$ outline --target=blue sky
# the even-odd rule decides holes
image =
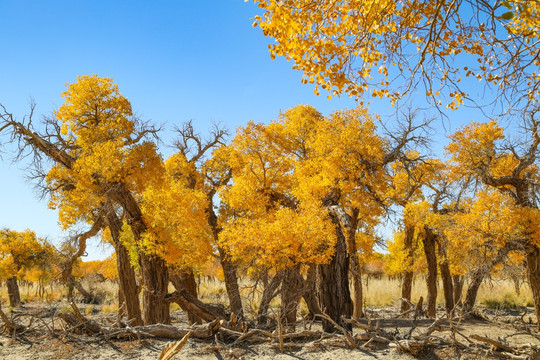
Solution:
[[[216,121],[232,130],[251,121],[266,122],[277,117],[280,111],[299,104],[311,104],[326,115],[334,110],[355,107],[355,102],[348,98],[327,100],[325,96],[314,96],[312,86],[300,84],[301,73],[292,69],[292,64],[283,59],[271,60],[267,48],[272,39],[265,38],[260,30],[252,27],[252,18],[260,12],[254,3],[241,0],[177,1],[51,1],[1,0],[0,7],[3,21],[0,36],[2,51],[0,58],[0,102],[19,119],[28,112],[28,102],[31,97],[37,102],[36,121],[62,104],[61,94],[66,84],[75,81],[78,74],[96,74],[113,78],[140,117],[164,125],[164,143],[170,143],[170,130],[176,125],[191,119],[202,134]],[[3,204],[0,208],[0,226],[20,230],[29,228],[57,244],[63,235],[58,227],[56,211],[47,210],[47,201],[39,198],[25,178],[25,162],[12,164],[10,147],[6,146],[0,162],[1,176],[0,196]],[[89,250],[89,259],[102,258],[111,251],[95,244]],[[372,110],[384,116],[393,113],[387,102],[372,104]],[[453,121],[451,131],[455,130],[462,121]],[[445,131],[439,122],[437,132],[443,136]],[[460,118],[469,120],[468,112],[462,112]]]

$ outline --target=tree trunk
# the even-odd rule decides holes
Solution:
[[[242,301],[239,290],[238,281],[236,273],[236,267],[234,263],[230,261],[225,251],[222,247],[218,247],[220,257],[220,261],[223,271],[226,289],[228,295],[231,311],[235,314],[238,319],[243,319],[244,315]],[[217,232],[215,236],[217,242]]]
[[[180,282],[178,289],[171,294],[168,294],[166,298],[167,303],[175,302],[181,306],[187,312],[193,314],[204,321],[209,322],[219,319],[224,320],[227,318],[223,308],[206,304],[202,302],[186,290]]]
[[[67,300],[68,302],[72,302],[73,300],[73,294],[75,286],[75,280],[73,276],[71,276],[66,280],[67,294]]]
[[[85,289],[80,282],[81,281],[75,281],[75,287],[79,293],[83,296],[83,301],[81,302],[88,304],[97,304],[97,300],[95,296]]]
[[[358,252],[356,242],[356,233],[358,222],[359,209],[353,208],[351,211],[351,215],[349,216],[344,212],[341,213],[340,223],[342,227],[342,231],[346,231],[347,241],[347,251],[349,255],[350,263],[349,271],[352,277],[354,289],[353,314],[354,316],[359,318],[364,316],[363,311],[363,299],[362,276],[362,271],[360,262],[358,256]]]
[[[454,295],[452,279],[451,275],[448,261],[446,256],[446,252],[442,243],[442,239],[439,239],[438,246],[439,255],[442,261],[439,265],[440,272],[443,285],[443,289],[445,300],[445,307],[447,312],[450,313],[454,308]]]
[[[177,291],[184,289],[191,295],[195,298],[197,298],[197,284],[196,284],[193,272],[191,269],[178,269],[170,272],[170,280],[173,285]],[[181,307],[183,311],[187,314],[189,323],[192,324],[196,323],[201,324],[201,317],[197,316],[196,312],[191,311],[192,307],[183,307],[182,303],[178,303]]]
[[[142,298],[143,304],[143,316],[144,324],[147,325],[159,323],[166,324],[170,323],[169,304],[166,299],[168,288],[169,278],[168,269],[165,262],[162,258],[152,255],[141,253],[140,258],[143,286],[143,294]]]
[[[109,211],[106,217],[107,222],[111,235],[116,254],[116,261],[119,279],[119,292],[123,293],[122,299],[119,295],[119,309],[125,302],[125,308],[128,321],[131,321],[131,326],[142,326],[143,324],[141,309],[139,298],[139,292],[140,288],[137,284],[135,271],[131,264],[128,251],[120,239],[122,227],[122,222],[114,211]]]
[[[229,303],[231,310],[239,320],[244,318],[242,301],[239,290],[238,281],[236,273],[236,265],[231,261],[226,252],[222,247],[218,246],[220,261],[223,271],[227,294],[229,299]],[[218,225],[218,219],[213,207],[213,197],[215,193],[215,188],[207,194],[208,200],[208,206],[206,210],[207,216],[207,221],[212,230],[214,243],[217,245],[219,241],[219,233],[221,229]]]
[[[6,281],[6,282],[8,293],[9,300],[10,304],[10,307],[14,308],[19,306],[21,301],[19,287],[17,282],[17,278],[15,276],[10,278]]]
[[[405,269],[403,273],[402,292],[401,297],[409,301],[408,302],[404,301],[401,302],[401,312],[407,311],[410,307],[409,303],[411,302],[412,290],[413,274],[412,267],[414,260],[414,250],[413,245],[414,231],[414,227],[406,226],[405,228],[404,247],[407,252],[407,256],[405,261]]]
[[[125,298],[124,293],[119,283],[118,285],[118,321],[120,322],[124,317],[127,313],[127,312],[124,305],[126,302]]]
[[[323,264],[318,266],[317,287],[317,291],[319,295],[320,303],[323,312],[327,314],[332,320],[344,327],[351,328],[350,324],[346,324],[342,321],[342,317],[351,318],[353,306],[350,294],[348,281],[349,265],[349,258],[347,252],[347,244],[338,219],[335,215],[330,214],[332,220],[335,225],[337,238],[334,255],[333,255],[329,264]],[[336,331],[335,326],[327,320],[323,319],[322,323],[324,332],[332,332]]]
[[[536,316],[537,316],[537,329],[540,330],[540,249],[535,245],[534,248],[526,254],[526,268],[528,281],[530,286],[534,303]]]
[[[484,278],[490,271],[493,267],[505,260],[510,252],[523,249],[523,244],[519,241],[510,241],[497,251],[496,255],[489,261],[484,260],[480,265],[471,271],[471,282],[468,287],[463,307],[464,311],[471,311],[475,304],[478,291],[481,284]]]
[[[169,278],[168,271],[165,261],[161,258],[155,255],[150,255],[139,250],[139,260],[141,267],[143,295],[142,297],[143,305],[143,318],[144,324],[166,323],[170,323],[169,307],[169,303],[165,301],[167,295]],[[130,227],[136,244],[142,245],[144,242],[143,237],[147,230],[147,226],[144,220],[140,206],[136,198],[130,191],[125,183],[117,182],[107,194],[112,201],[121,205],[126,216],[126,220]]]
[[[321,314],[321,310],[319,304],[316,294],[316,273],[317,269],[315,265],[310,265],[308,269],[306,281],[304,283],[304,291],[302,295],[307,306],[308,307],[309,315],[308,314],[309,319],[314,319],[316,314]]]
[[[453,278],[454,301],[455,306],[456,305],[461,305],[462,303],[462,297],[464,282],[464,276],[462,275],[454,275]]]
[[[360,318],[364,316],[363,311],[363,294],[361,272],[361,267],[359,263],[358,255],[355,251],[354,253],[350,253],[351,265],[350,269],[353,281],[354,289],[353,316]]]
[[[425,236],[423,236],[423,242],[427,265],[428,271],[426,282],[427,282],[427,316],[432,318],[436,317],[436,310],[437,288],[437,260],[435,248],[435,234],[426,226],[424,226],[425,232]]]
[[[278,272],[270,281],[268,285],[264,288],[259,307],[257,315],[258,323],[260,325],[266,324],[268,319],[268,311],[271,300],[277,295],[276,291],[281,283],[282,282],[283,274],[282,272]]]
[[[296,321],[298,305],[301,296],[304,290],[303,287],[303,278],[299,272],[300,265],[297,265],[284,271],[284,275],[282,283],[281,298],[281,313],[286,325],[294,325]]]
[[[483,267],[479,267],[474,269],[471,273],[471,281],[468,287],[466,294],[465,300],[463,304],[463,308],[465,312],[470,312],[473,308],[475,304],[479,288],[483,281],[486,272]]]

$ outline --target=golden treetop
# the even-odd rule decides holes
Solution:
[[[335,1],[313,0],[254,0],[265,13],[255,16],[254,26],[260,27],[264,35],[274,38],[276,42],[269,45],[271,57],[281,56],[294,61],[293,68],[303,71],[303,82],[315,84],[315,93],[319,95],[319,88],[326,90],[330,97],[344,93],[356,98],[366,93],[374,97],[387,97],[394,101],[414,91],[417,86],[424,86],[426,96],[436,105],[456,109],[469,95],[461,82],[468,77],[482,82],[505,94],[498,100],[534,102],[539,90],[538,58],[538,3],[522,0],[495,3],[439,0],[435,1],[345,0]]]

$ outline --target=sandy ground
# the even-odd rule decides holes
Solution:
[[[114,340],[106,341],[92,336],[64,334],[56,337],[49,336],[43,324],[49,321],[46,317],[36,320],[34,316],[34,326],[39,327],[39,331],[14,338],[0,335],[0,359],[11,359],[15,360],[34,359],[115,359],[157,359],[161,351],[170,340],[158,339],[123,341]],[[293,348],[280,354],[276,344],[265,343],[231,348],[217,338],[212,340],[200,340],[191,338],[175,359],[197,359],[201,360],[222,359],[302,359],[310,360],[337,359],[395,359],[399,360],[414,359],[411,355],[385,345],[378,345],[374,347],[351,349],[339,339],[327,339],[320,341],[295,342]],[[537,331],[532,335],[526,334],[525,329],[534,329],[535,318],[531,307],[525,311],[505,311],[483,310],[483,314],[487,316],[487,320],[481,319],[472,319],[462,322],[459,326],[460,332],[467,337],[474,334],[503,342],[511,346],[521,346],[527,344],[540,347],[540,340]],[[456,339],[469,348],[440,345],[440,341],[449,339],[450,332],[445,331],[434,333],[433,344],[425,348],[417,358],[422,359],[500,359],[505,357],[496,352],[491,352],[469,344],[467,339],[458,335]],[[395,319],[395,308],[371,309],[369,315],[372,326],[378,326],[399,338],[404,338],[409,334],[413,336],[422,332],[432,323],[433,319],[422,319],[413,324],[412,319]],[[173,314],[173,326],[187,327],[185,316],[180,310]],[[320,325],[298,322],[297,331],[311,325],[314,329],[320,329]],[[540,359],[540,352],[529,351],[530,359]],[[30,321],[19,315],[20,323],[26,324]],[[103,321],[103,317],[93,315],[96,320]],[[443,328],[449,325],[447,321],[441,324]],[[364,332],[355,328],[355,334]],[[361,323],[367,324],[367,320],[362,320]]]

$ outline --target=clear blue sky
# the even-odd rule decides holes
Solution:
[[[31,97],[37,102],[36,121],[62,104],[61,94],[66,83],[75,81],[78,74],[96,74],[113,78],[140,117],[165,126],[164,136],[176,125],[191,119],[202,134],[214,122],[220,122],[232,130],[250,121],[267,122],[277,117],[279,111],[300,104],[311,104],[325,114],[338,109],[356,107],[355,102],[348,98],[327,100],[325,96],[315,97],[312,86],[300,84],[301,73],[291,70],[292,64],[283,59],[271,60],[267,48],[272,39],[265,38],[260,30],[252,28],[252,17],[260,12],[254,3],[241,0],[179,1],[103,1],[99,0],[61,1],[1,0],[0,5],[2,19],[0,69],[0,102],[19,119],[28,112],[28,101]],[[47,200],[40,200],[25,178],[24,163],[11,164],[8,146],[0,160],[1,175],[0,198],[0,226],[20,230],[29,228],[57,243],[63,235],[58,227],[56,211],[47,210]],[[89,259],[102,258],[111,252],[93,244],[89,250]],[[372,107],[374,111],[385,115],[393,112],[385,102]]]

